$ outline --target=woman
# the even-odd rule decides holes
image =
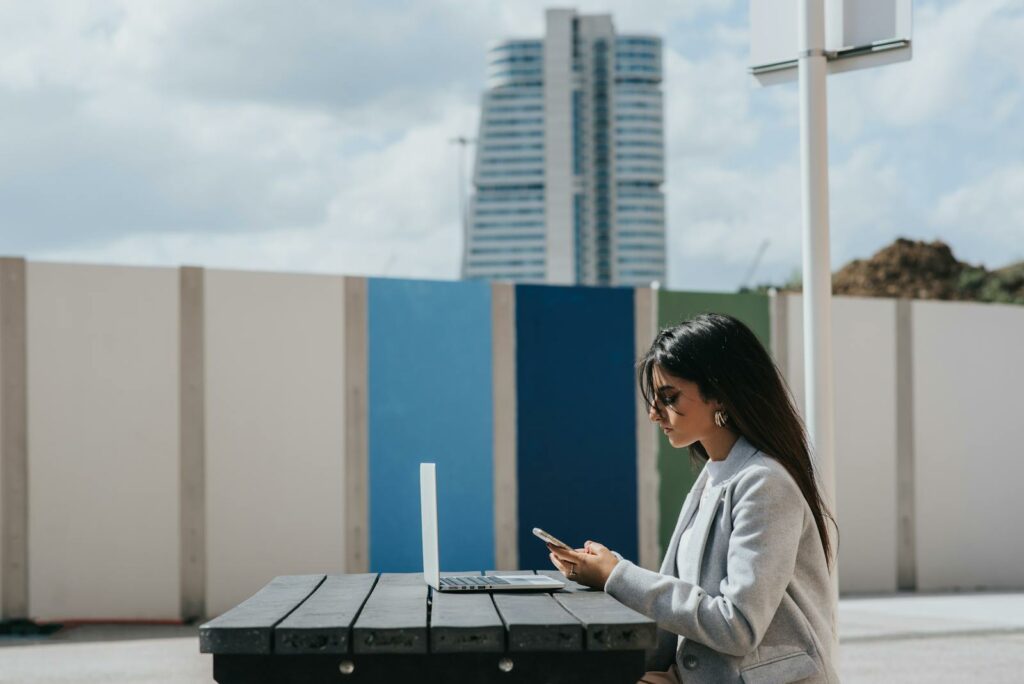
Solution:
[[[572,580],[602,590],[658,623],[658,645],[648,656],[648,672],[641,681],[654,684],[732,682],[767,684],[790,682],[839,682],[834,660],[837,644],[835,596],[832,583],[833,547],[825,520],[835,521],[822,500],[803,427],[777,367],[753,333],[737,319],[719,314],[704,314],[660,332],[638,365],[638,379],[652,421],[657,422],[674,448],[690,447],[691,462],[705,465],[686,498],[659,573],[643,569],[600,544],[588,541],[582,549],[569,551],[548,545],[554,565]]]

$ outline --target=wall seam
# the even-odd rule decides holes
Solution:
[[[787,297],[785,293],[774,290],[769,295],[770,309],[771,352],[782,377],[787,379],[788,373],[788,305]]]
[[[897,502],[897,589],[901,591],[916,591],[917,585],[915,511],[916,507],[913,379],[913,301],[899,298],[896,303],[896,390]]]
[[[658,446],[655,424],[650,421],[644,399],[637,386],[636,391],[636,429],[638,508],[637,514],[638,526],[638,561],[641,567],[656,571],[660,566],[659,532],[660,516],[659,492],[660,482],[657,453]],[[636,288],[634,292],[635,332],[635,355],[637,359],[646,352],[652,343],[657,330],[657,290],[649,288]]]
[[[27,368],[27,304],[26,261],[22,258],[0,257],[0,484],[0,539],[3,565],[0,569],[0,620],[28,620],[28,495]]]
[[[368,386],[368,330],[367,279],[360,277],[343,277],[344,335],[344,420],[345,430],[344,441],[345,481],[346,485],[345,506],[346,544],[344,566],[348,573],[369,572],[369,539]]]
[[[206,555],[205,408],[205,293],[203,268],[182,266],[179,270],[179,462],[180,484],[179,496],[180,554],[180,615],[185,622],[206,615]]]
[[[519,569],[518,538],[517,423],[515,285],[496,282],[491,285],[492,324],[493,481],[495,564],[497,569],[510,570]]]

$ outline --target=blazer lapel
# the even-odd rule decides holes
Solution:
[[[702,561],[706,544],[715,515],[722,499],[722,495],[725,490],[723,486],[711,486],[708,490],[706,499],[702,502],[696,514],[688,540],[688,549],[697,549],[696,553],[689,552],[685,555],[683,565],[678,568],[678,577],[694,584],[699,584]]]

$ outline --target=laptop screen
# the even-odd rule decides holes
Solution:
[[[439,589],[439,572],[437,516],[435,464],[431,463],[420,463],[420,472],[421,519],[422,533],[423,569],[425,581],[435,589]]]

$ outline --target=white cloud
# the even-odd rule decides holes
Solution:
[[[226,140],[218,138],[218,117],[199,117],[209,129],[192,132],[201,140],[211,137],[238,166],[267,164],[274,172],[248,183],[248,190],[269,195],[251,198],[260,211],[276,211],[271,217],[254,212],[252,224],[225,231],[195,231],[184,225],[174,231],[135,232],[89,247],[43,249],[34,254],[38,259],[104,261],[150,264],[196,263],[233,268],[300,270],[362,274],[399,274],[418,277],[457,278],[461,239],[457,205],[456,151],[448,142],[451,132],[460,130],[473,116],[473,108],[454,103],[439,120],[414,128],[391,145],[345,158],[335,150],[315,151],[315,143],[343,137],[324,120],[293,118],[287,126],[274,118],[275,112],[256,112]],[[225,191],[238,191],[239,178],[212,173],[209,177],[185,178],[175,190],[182,196],[211,192],[223,183]],[[294,140],[283,147],[274,139],[264,139],[275,123],[282,125],[282,134]],[[304,224],[288,223],[290,214],[300,214],[304,206],[316,209]]]
[[[830,172],[830,233],[833,267],[839,267],[851,259],[868,256],[882,246],[888,244],[898,236],[912,236],[924,227],[914,222],[912,210],[905,195],[906,185],[897,165],[879,142],[869,142],[856,148],[849,158],[831,165]]]
[[[723,158],[755,143],[760,133],[762,121],[751,114],[751,83],[746,71],[745,56],[723,51],[716,52],[699,61],[688,59],[672,49],[666,49],[664,56],[665,77],[664,81],[667,155],[671,158],[668,171],[671,175],[676,163],[685,168],[691,164],[694,156]]]
[[[765,172],[753,169],[727,169],[720,166],[695,167],[683,172],[673,187],[674,193],[670,197],[669,216],[670,238],[669,243],[670,287],[685,289],[735,289],[752,263],[763,241],[768,240],[769,244],[754,279],[761,280],[768,274],[788,276],[793,264],[799,264],[800,237],[798,168],[785,164]],[[709,273],[697,264],[711,264],[718,273]]]
[[[978,179],[947,194],[940,199],[930,218],[940,230],[949,231],[966,239],[957,242],[963,247],[956,250],[960,260],[988,261],[997,266],[1008,262],[1024,260],[1024,206],[1019,199],[1024,196],[1024,164],[1019,162],[996,170],[986,177]],[[996,253],[1002,258],[991,258]]]

